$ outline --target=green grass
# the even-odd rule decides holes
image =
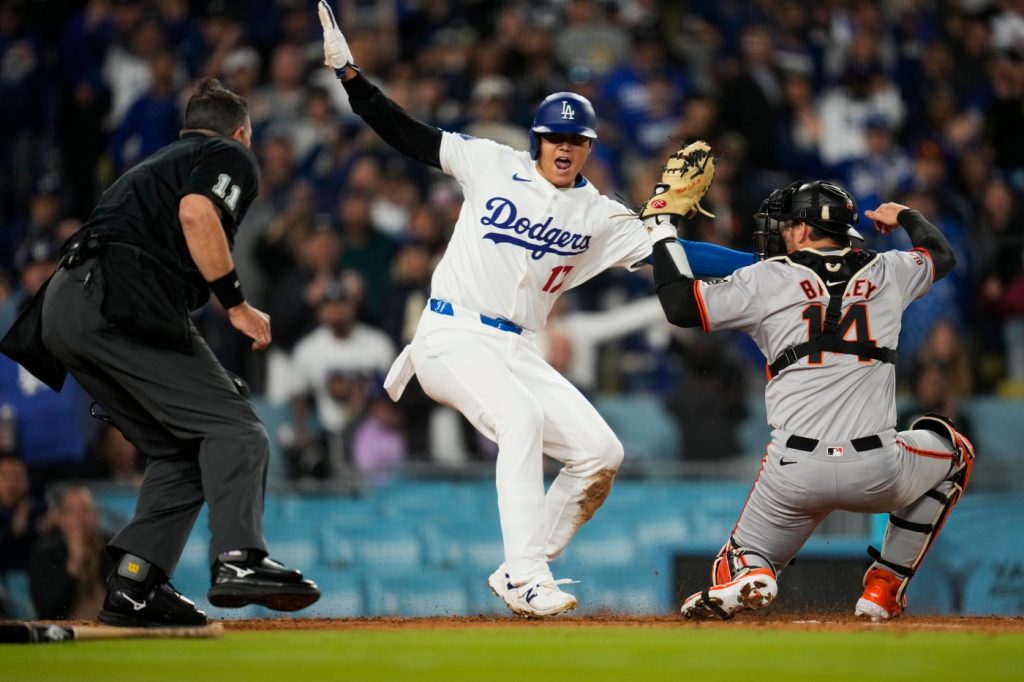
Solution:
[[[830,632],[674,627],[569,627],[472,628],[330,631],[229,632],[220,640],[143,640],[0,646],[0,678],[5,682],[58,680],[64,682],[142,682],[226,680],[289,682],[296,680],[522,680],[537,682],[545,680],[691,680],[716,679],[856,681],[875,680],[960,680],[983,676],[986,681],[1020,679],[1024,656],[1024,633],[985,634],[950,631],[928,632],[884,631]]]

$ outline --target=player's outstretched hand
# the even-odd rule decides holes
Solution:
[[[868,219],[872,220],[877,231],[884,235],[888,235],[898,227],[897,217],[900,212],[908,208],[907,206],[892,202],[887,202],[882,204],[876,210],[866,210],[865,215]]]
[[[253,340],[252,350],[261,351],[267,348],[271,341],[270,317],[265,313],[251,306],[246,301],[227,310],[229,320],[233,327]]]
[[[325,65],[332,67],[339,78],[346,79],[354,77],[354,73],[349,71],[348,67],[353,67],[353,71],[357,70],[350,49],[344,36],[340,30],[331,7],[327,0],[318,0],[318,12],[323,31]]]

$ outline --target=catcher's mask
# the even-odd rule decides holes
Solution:
[[[855,200],[847,191],[837,185],[823,181],[803,182],[798,181],[783,188],[774,190],[761,204],[755,216],[754,249],[761,260],[785,253],[780,231],[781,224],[792,221],[806,223],[850,245],[864,241],[863,236],[852,226],[859,221]]]
[[[597,117],[589,100],[582,96],[571,92],[556,92],[543,99],[537,110],[531,127],[530,144],[530,154],[532,159],[537,159],[540,151],[539,133],[565,133],[582,135],[591,139],[597,139]]]

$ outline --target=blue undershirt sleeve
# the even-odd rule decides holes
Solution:
[[[696,278],[717,278],[729,276],[738,269],[757,262],[756,256],[752,253],[735,250],[715,244],[678,239],[685,251],[688,262]],[[653,255],[644,260],[649,264],[653,263]]]

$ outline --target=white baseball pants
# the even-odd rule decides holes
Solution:
[[[445,315],[425,310],[411,345],[411,359],[422,388],[430,397],[461,412],[480,432],[497,443],[496,485],[506,564],[511,582],[517,586],[551,574],[547,562],[559,556],[574,535],[606,498],[623,456],[622,444],[583,394],[543,359],[528,330],[518,334],[482,324],[476,314]],[[542,458],[545,454],[565,464],[545,495]]]

